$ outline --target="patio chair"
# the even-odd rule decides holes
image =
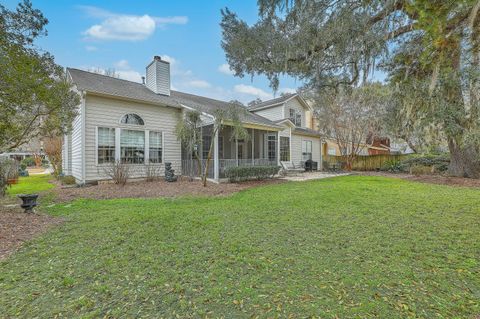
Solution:
[[[305,170],[304,168],[298,165],[296,165],[292,162],[290,161],[281,161],[282,171],[283,175],[289,175],[287,176],[297,175],[304,172]]]

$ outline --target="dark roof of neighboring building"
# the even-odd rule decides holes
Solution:
[[[269,106],[283,103],[292,97],[298,94],[296,93],[288,93],[290,94],[285,94],[277,98],[276,98],[266,101],[259,103],[248,108],[250,111],[259,109],[265,107]]]
[[[181,92],[172,90],[170,92],[170,96],[158,94],[155,93],[142,84],[99,74],[77,69],[69,68],[67,70],[78,89],[94,93],[120,97],[173,107],[181,108],[183,105],[192,108],[210,115],[214,115],[216,110],[223,108],[232,107],[238,108],[241,112],[240,113],[241,120],[246,123],[264,125],[274,127],[279,127],[277,124],[259,115],[248,112],[246,108],[232,103]]]

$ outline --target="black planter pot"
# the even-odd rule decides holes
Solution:
[[[37,202],[38,194],[21,194],[16,196],[23,200],[22,201],[21,207],[25,210],[25,213],[32,213],[35,206],[36,207],[37,206]]]

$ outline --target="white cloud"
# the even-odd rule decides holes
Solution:
[[[199,88],[207,88],[211,87],[211,84],[206,81],[202,80],[194,80],[190,81],[186,84],[192,87]]]
[[[156,17],[145,14],[146,15],[130,15],[113,13],[103,9],[92,6],[81,6],[80,8],[88,15],[92,17],[105,19],[100,23],[94,25],[87,29],[84,33],[88,39],[105,40],[115,40],[134,41],[143,40],[151,36],[157,27],[164,28],[170,24],[186,24],[188,21],[188,17],[184,16],[162,17]]]
[[[130,81],[142,83],[142,76],[139,72],[132,70],[118,70],[120,71],[115,71],[119,76],[119,78]]]
[[[97,47],[93,46],[85,46],[85,50],[90,52],[97,51],[98,49]]]
[[[287,87],[285,88],[279,88],[278,92],[281,93],[296,93],[297,91],[297,90],[293,88],[289,88]]]
[[[114,64],[115,67],[121,69],[130,69],[130,67],[127,60],[123,59],[119,61]]]
[[[240,84],[234,86],[234,90],[235,92],[257,97],[263,100],[267,100],[273,98],[273,95],[259,88],[249,85]]]
[[[230,68],[228,64],[224,63],[226,64],[223,64],[218,67],[218,71],[224,74],[231,75],[235,74],[234,73]]]

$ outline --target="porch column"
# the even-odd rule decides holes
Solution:
[[[279,131],[277,131],[277,165],[280,166],[280,138]]]
[[[216,132],[213,138],[214,138],[214,180],[217,181],[219,180],[219,137],[218,139],[219,133],[219,129],[218,129],[214,126],[213,128]]]
[[[235,146],[236,148],[235,153],[236,155],[235,154],[236,158],[236,166],[239,166],[238,155],[238,137],[235,137]]]
[[[253,128],[252,129],[252,140],[251,138],[252,144],[252,166],[256,165],[255,164],[254,159],[254,145],[255,141],[254,136],[255,132]]]

